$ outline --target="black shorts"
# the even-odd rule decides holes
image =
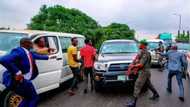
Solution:
[[[84,75],[87,77],[89,73],[91,77],[92,76],[93,70],[93,68],[92,67],[86,68],[85,66],[84,71]]]

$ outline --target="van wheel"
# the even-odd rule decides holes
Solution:
[[[3,99],[1,100],[2,102],[1,103],[1,107],[18,107],[21,102],[22,102],[23,98],[23,97],[20,96],[11,91],[7,90],[6,89],[3,93]]]

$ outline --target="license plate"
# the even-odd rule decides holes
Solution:
[[[119,75],[117,78],[117,80],[125,81],[126,80],[126,76],[124,75]]]

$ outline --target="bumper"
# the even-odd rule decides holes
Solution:
[[[151,62],[151,64],[156,65],[158,65],[159,64],[158,59],[152,59]]]
[[[104,87],[116,87],[114,86],[120,87],[127,86],[127,84],[128,84],[135,81],[136,79],[136,77],[134,76],[130,76],[130,77],[125,75],[125,72],[121,71],[109,72],[98,72],[96,71],[94,75],[95,77],[94,76],[95,84],[101,85],[99,86]]]

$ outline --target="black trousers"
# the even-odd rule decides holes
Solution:
[[[95,88],[94,87],[93,82],[94,79],[93,78],[93,68],[91,67],[87,67],[89,68],[85,67],[84,69],[85,83],[85,89],[89,89],[88,88],[89,81],[91,84],[91,89]],[[90,75],[90,81],[89,80],[88,76],[89,77]]]

